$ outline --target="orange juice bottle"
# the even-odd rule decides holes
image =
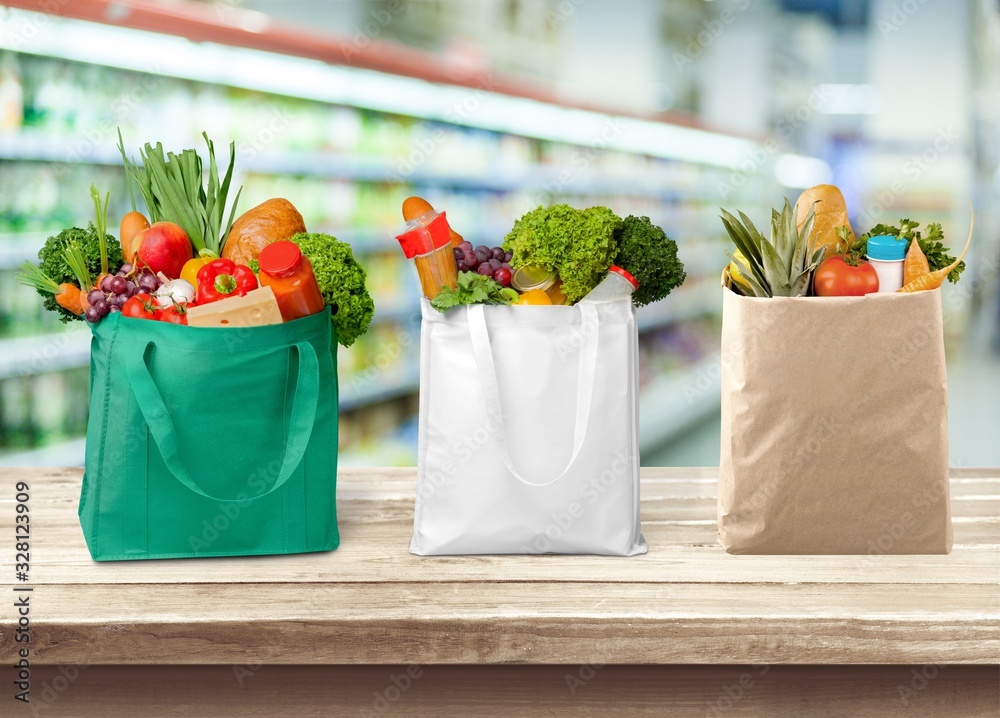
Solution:
[[[309,260],[294,242],[284,240],[270,243],[260,253],[258,257],[260,285],[272,287],[284,322],[321,312],[326,306]]]

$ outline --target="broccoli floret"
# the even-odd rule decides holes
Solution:
[[[677,246],[661,228],[651,223],[648,217],[637,217],[629,215],[624,221],[616,236],[618,240],[618,253],[614,262],[634,276],[639,283],[639,287],[633,294],[633,302],[637,308],[665,298],[672,289],[682,284],[686,277],[684,266],[677,256]]]

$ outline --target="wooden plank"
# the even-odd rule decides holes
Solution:
[[[1000,597],[994,586],[970,584],[897,586],[880,584],[770,585],[628,584],[580,583],[568,588],[551,583],[441,583],[156,585],[152,586],[79,585],[38,587],[32,597],[32,634],[35,664],[86,663],[220,664],[254,662],[266,651],[268,664],[416,663],[610,663],[695,664],[728,663],[824,664],[993,663],[1000,661]],[[10,611],[1,616],[0,663],[12,664],[15,648]]]
[[[299,718],[303,716],[362,716],[403,715],[413,718],[460,716],[464,718],[584,718],[614,715],[683,718],[758,717],[828,718],[832,716],[876,716],[883,718],[995,717],[1000,710],[998,676],[994,668],[944,665],[882,667],[698,666],[505,666],[501,668],[472,666],[253,666],[116,666],[64,667],[72,681],[55,668],[36,668],[32,679],[36,712],[3,696],[4,715],[10,718],[39,714],[59,718],[134,718],[138,716],[242,716],[246,718]],[[12,668],[0,666],[0,684],[11,686]]]

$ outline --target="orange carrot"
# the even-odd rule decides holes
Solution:
[[[132,211],[125,214],[121,220],[120,231],[120,240],[123,256],[123,260],[127,263],[134,263],[134,257],[135,253],[132,240],[142,231],[149,228],[150,224],[146,217],[137,211]]]
[[[951,265],[936,271],[926,273],[907,283],[897,291],[905,293],[938,289],[942,285],[950,272],[961,263],[970,245],[973,234],[974,220],[974,212],[970,222],[969,234],[966,243],[960,255]]]
[[[903,285],[906,286],[916,279],[930,272],[929,263],[916,237],[914,237],[906,254],[904,264],[904,268]]]
[[[76,285],[69,283],[58,284],[47,275],[39,267],[26,260],[17,276],[19,283],[35,289],[40,292],[52,294],[60,307],[76,315],[82,315],[86,309],[81,309],[81,290]]]
[[[70,283],[64,283],[59,285],[59,292],[55,294],[56,302],[62,307],[73,314],[80,315],[84,314],[88,305],[84,306],[86,299],[86,293],[81,291],[79,287]]]
[[[408,222],[434,210],[431,204],[422,198],[416,196],[412,196],[405,199],[402,205],[402,212],[404,220]],[[449,228],[452,247],[456,247],[464,241],[463,237],[454,230]]]

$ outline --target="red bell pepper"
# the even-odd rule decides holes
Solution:
[[[244,265],[236,265],[232,260],[221,258],[212,260],[200,269],[197,274],[197,287],[196,300],[198,304],[210,303],[231,296],[242,296],[259,287],[257,278],[249,267]]]

